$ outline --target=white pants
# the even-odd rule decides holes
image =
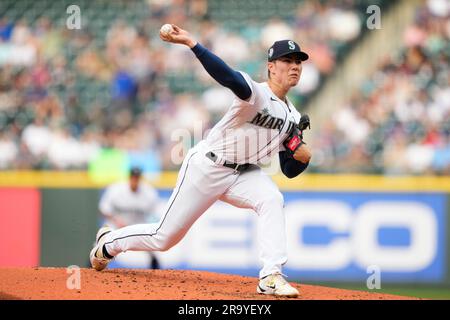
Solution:
[[[169,249],[181,240],[196,220],[218,199],[240,208],[254,209],[258,216],[258,226],[257,231],[260,255],[263,265],[259,275],[261,277],[277,272],[281,272],[282,265],[287,262],[285,216],[283,210],[284,201],[281,193],[271,179],[255,165],[243,173],[234,172],[234,170],[215,163],[204,155],[208,152],[200,144],[191,149],[184,160],[178,176],[176,186],[169,200],[165,213],[158,223],[132,225],[114,231],[106,235],[105,247],[108,253],[113,256],[128,250],[139,251],[164,251]]]

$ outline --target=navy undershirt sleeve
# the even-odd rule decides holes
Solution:
[[[280,153],[279,151],[280,166],[282,171],[285,176],[289,178],[293,178],[297,176],[301,173],[308,167],[309,163],[303,163],[294,159],[294,158],[288,156],[286,152],[287,151],[281,151]]]
[[[251,89],[244,78],[242,74],[232,69],[221,59],[199,43],[198,43],[191,49],[210,76],[222,85],[232,90],[234,94],[242,100],[246,100],[250,97],[252,93]]]

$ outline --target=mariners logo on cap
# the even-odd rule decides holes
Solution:
[[[288,42],[289,48],[290,50],[294,50],[295,48],[295,43],[291,40],[289,41]]]

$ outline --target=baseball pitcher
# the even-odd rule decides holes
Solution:
[[[235,98],[226,114],[214,127],[205,139],[189,150],[182,164],[175,188],[169,200],[164,214],[158,223],[134,225],[115,230],[105,227],[98,231],[95,245],[90,254],[90,259],[93,269],[103,270],[114,256],[128,250],[164,251],[169,249],[180,241],[195,221],[216,201],[220,200],[241,208],[252,209],[258,214],[257,226],[260,257],[263,266],[259,274],[260,279],[256,289],[258,293],[295,298],[300,293],[286,281],[282,274],[282,267],[287,261],[285,216],[283,210],[284,198],[274,183],[258,166],[278,153],[282,172],[289,178],[296,177],[307,168],[311,157],[311,152],[304,142],[302,133],[309,125],[309,117],[301,116],[286,96],[290,89],[298,84],[302,70],[302,62],[309,58],[293,40],[283,40],[275,42],[268,51],[268,81],[261,83],[255,82],[246,73],[233,70],[223,61],[195,40],[189,32],[173,24],[170,32],[160,32],[160,38],[164,41],[189,47],[211,77],[234,93]]]

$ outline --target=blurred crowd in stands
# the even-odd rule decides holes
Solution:
[[[197,134],[199,122],[203,133],[221,118],[233,99],[230,91],[217,85],[207,74],[191,52],[183,46],[165,44],[159,38],[159,27],[166,22],[176,23],[197,36],[200,41],[236,69],[248,72],[255,80],[266,81],[266,50],[276,40],[287,37],[297,40],[311,58],[303,66],[302,79],[290,98],[301,109],[312,95],[319,91],[323,79],[333,71],[342,55],[364,34],[365,9],[358,0],[334,1],[304,1],[282,0],[271,8],[267,1],[253,2],[246,7],[245,3],[213,0],[120,0],[109,2],[80,0],[82,29],[72,31],[65,26],[67,15],[62,1],[1,0],[0,9],[0,169],[85,169],[102,149],[111,148],[135,153],[152,151],[158,158],[162,169],[175,169],[180,165],[171,159],[173,147],[181,142],[171,135],[177,128],[192,133],[192,139],[184,142],[190,146],[202,137]],[[316,171],[340,172],[437,173],[448,172],[449,156],[449,16],[433,12],[428,5],[417,12],[416,23],[409,28],[405,35],[403,52],[386,59],[372,78],[367,80],[349,102],[321,129],[322,133],[311,145],[316,147],[312,169]],[[48,7],[35,17],[9,15],[21,5],[19,12]],[[232,3],[236,7],[231,16],[224,16]],[[266,14],[264,19],[255,18],[259,11]],[[276,17],[282,5],[284,16]]]
[[[383,61],[369,79],[364,81],[345,106],[340,107],[321,129],[320,134],[312,144],[316,149],[314,153],[316,170],[331,172],[360,172],[394,174],[450,174],[450,2],[439,1],[428,1],[428,5],[421,7],[416,11],[414,23],[408,27],[404,35],[401,52],[394,53]]]

